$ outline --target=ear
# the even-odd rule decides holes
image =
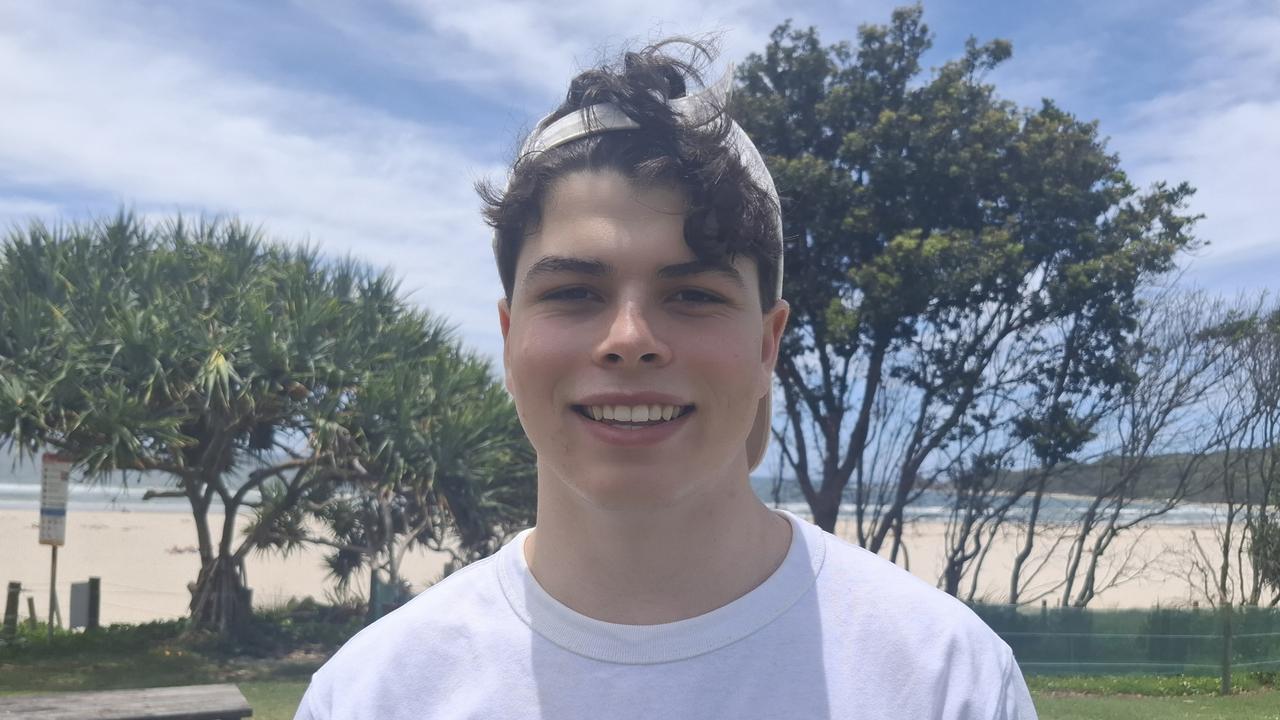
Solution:
[[[760,361],[766,376],[771,378],[776,364],[782,336],[789,318],[789,304],[784,300],[780,298],[770,310],[763,316],[763,328]]]
[[[505,344],[509,331],[510,325],[510,302],[505,298],[500,298],[497,303],[499,316],[500,328],[503,339]]]
[[[510,394],[511,391],[511,383],[509,365],[509,356],[507,340],[510,328],[510,302],[505,298],[500,298],[497,304],[501,334],[503,339],[503,353],[504,385]]]

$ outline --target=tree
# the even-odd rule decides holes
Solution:
[[[1221,325],[1215,331],[1232,343],[1228,358],[1229,387],[1221,400],[1220,416],[1238,430],[1235,446],[1226,448],[1234,460],[1216,477],[1222,491],[1224,514],[1216,530],[1219,551],[1216,594],[1219,602],[1233,602],[1255,606],[1262,602],[1264,589],[1269,587],[1273,592],[1268,605],[1280,604],[1280,515],[1276,509],[1280,499],[1280,305],[1267,306],[1265,295],[1240,312],[1243,317]],[[1213,565],[1202,548],[1198,548],[1205,567]]]
[[[1116,411],[1103,420],[1108,432],[1098,441],[1105,449],[1103,460],[1093,465],[1094,494],[1076,522],[1068,549],[1061,604],[1083,608],[1102,590],[1129,580],[1138,568],[1127,567],[1127,557],[1104,578],[1103,558],[1116,538],[1167,513],[1206,487],[1205,470],[1211,455],[1239,433],[1239,428],[1214,421],[1204,403],[1222,387],[1231,341],[1216,329],[1232,319],[1231,311],[1199,294],[1156,297],[1145,306],[1138,333],[1139,339],[1128,350],[1136,381],[1120,399]],[[1161,455],[1167,462],[1173,478],[1163,497],[1138,505],[1141,494],[1139,485]]]
[[[1009,605],[1024,601],[1022,593],[1045,566],[1043,553],[1033,569],[1028,567],[1035,544],[1045,492],[1061,464],[1077,453],[1094,437],[1094,428],[1115,403],[1111,396],[1128,383],[1102,384],[1080,383],[1076,367],[1087,358],[1075,341],[1082,320],[1078,313],[1048,328],[1040,336],[1047,341],[1037,348],[1013,342],[993,358],[990,371],[997,377],[1022,375],[1033,387],[1010,393],[987,392],[981,395],[983,416],[992,420],[979,426],[963,443],[954,443],[946,449],[944,490],[952,505],[947,524],[943,590],[958,596],[960,579],[969,578],[967,601],[975,600],[981,569],[998,536],[1012,526],[1023,541],[1011,568]],[[1017,456],[1024,470],[1011,472]],[[1057,537],[1052,548],[1062,541]]]
[[[777,366],[787,423],[775,435],[819,525],[831,531],[850,485],[858,540],[875,552],[892,536],[891,556],[900,543],[906,506],[942,474],[939,452],[1008,419],[988,416],[984,396],[1027,394],[1052,379],[1059,357],[1045,350],[1063,338],[1055,329],[1072,319],[1073,358],[1067,377],[1074,395],[1105,394],[1128,379],[1121,358],[1135,324],[1137,289],[1147,280],[1172,268],[1178,253],[1192,245],[1191,217],[1182,211],[1192,188],[1159,183],[1143,194],[1133,187],[1091,123],[1081,122],[1048,100],[1033,112],[999,99],[982,77],[1012,54],[1008,42],[967,43],[964,54],[921,81],[920,57],[932,43],[919,6],[896,10],[889,26],[863,26],[856,50],[843,42],[823,48],[816,31],[777,27],[763,54],[753,55],[741,66],[733,112],[764,154],[783,198],[787,265],[785,295],[793,310]],[[899,397],[909,424],[893,474],[869,477],[867,447],[884,393]],[[1029,359],[1018,367],[992,363],[1002,354]]]
[[[374,606],[379,587],[391,587],[397,595],[388,602],[400,602],[409,591],[400,569],[404,554],[417,545],[453,555],[446,572],[493,553],[510,534],[533,523],[534,486],[532,453],[505,390],[492,379],[488,362],[453,350],[425,359],[426,369],[400,368],[372,379],[362,387],[351,407],[351,425],[359,428],[359,455],[364,474],[316,488],[288,513],[273,509],[284,493],[274,491],[257,510],[252,532],[261,548],[288,550],[307,542],[331,547],[327,561],[340,589],[346,589],[356,571],[369,567],[371,616],[379,614]],[[323,533],[310,531],[308,519],[318,520]]]
[[[1280,603],[1280,518],[1274,508],[1280,502],[1273,498],[1271,502],[1272,509],[1269,514],[1259,514],[1254,521],[1250,538],[1249,551],[1254,563],[1254,571],[1259,579],[1259,586],[1267,586],[1275,593],[1268,604],[1273,607]]]
[[[383,436],[381,445],[370,445],[361,418],[381,417],[395,423],[402,408],[364,391],[389,377],[431,373],[433,358],[458,352],[450,330],[438,319],[399,300],[393,279],[351,260],[324,262],[314,250],[266,243],[258,232],[235,221],[188,223],[180,218],[152,228],[128,214],[110,221],[50,228],[38,222],[7,237],[0,266],[0,402],[0,441],[32,454],[47,445],[71,455],[85,472],[99,478],[114,470],[155,471],[172,477],[175,495],[188,499],[195,521],[201,568],[192,588],[191,612],[195,624],[227,632],[246,620],[252,601],[244,582],[243,557],[304,498],[336,481],[380,483],[389,469],[371,461],[400,456],[403,436]],[[267,499],[249,537],[237,538],[237,514],[256,505],[263,490]],[[448,510],[453,522],[467,515],[466,496]],[[220,530],[210,523],[222,514]]]

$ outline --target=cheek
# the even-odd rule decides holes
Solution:
[[[735,327],[723,327],[718,329],[708,328],[694,334],[688,339],[685,355],[689,362],[704,370],[714,383],[748,387],[754,383],[760,340],[757,333],[754,337],[749,328]]]
[[[541,323],[512,329],[508,336],[507,371],[511,381],[513,394],[531,400],[536,396],[540,402],[545,400],[547,394],[560,379],[575,365],[574,358],[581,353],[582,334],[560,324]]]

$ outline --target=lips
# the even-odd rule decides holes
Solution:
[[[681,406],[682,412],[668,420],[661,420],[637,422],[613,420],[596,420],[589,413],[587,406],[574,406],[573,414],[582,425],[585,432],[599,442],[611,446],[621,448],[642,448],[658,446],[681,430],[697,412],[693,405]]]
[[[574,405],[573,409],[584,417],[599,422],[622,426],[652,425],[676,419],[694,410],[694,405],[660,404],[656,403],[639,405],[610,405],[606,404]]]

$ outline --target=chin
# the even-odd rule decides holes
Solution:
[[[589,480],[573,484],[573,489],[586,501],[597,508],[614,511],[635,510],[654,510],[674,507],[697,490],[689,484],[690,479],[700,476],[684,466],[678,471],[651,466],[643,468],[636,467],[623,469],[613,468],[586,471],[582,476]]]

